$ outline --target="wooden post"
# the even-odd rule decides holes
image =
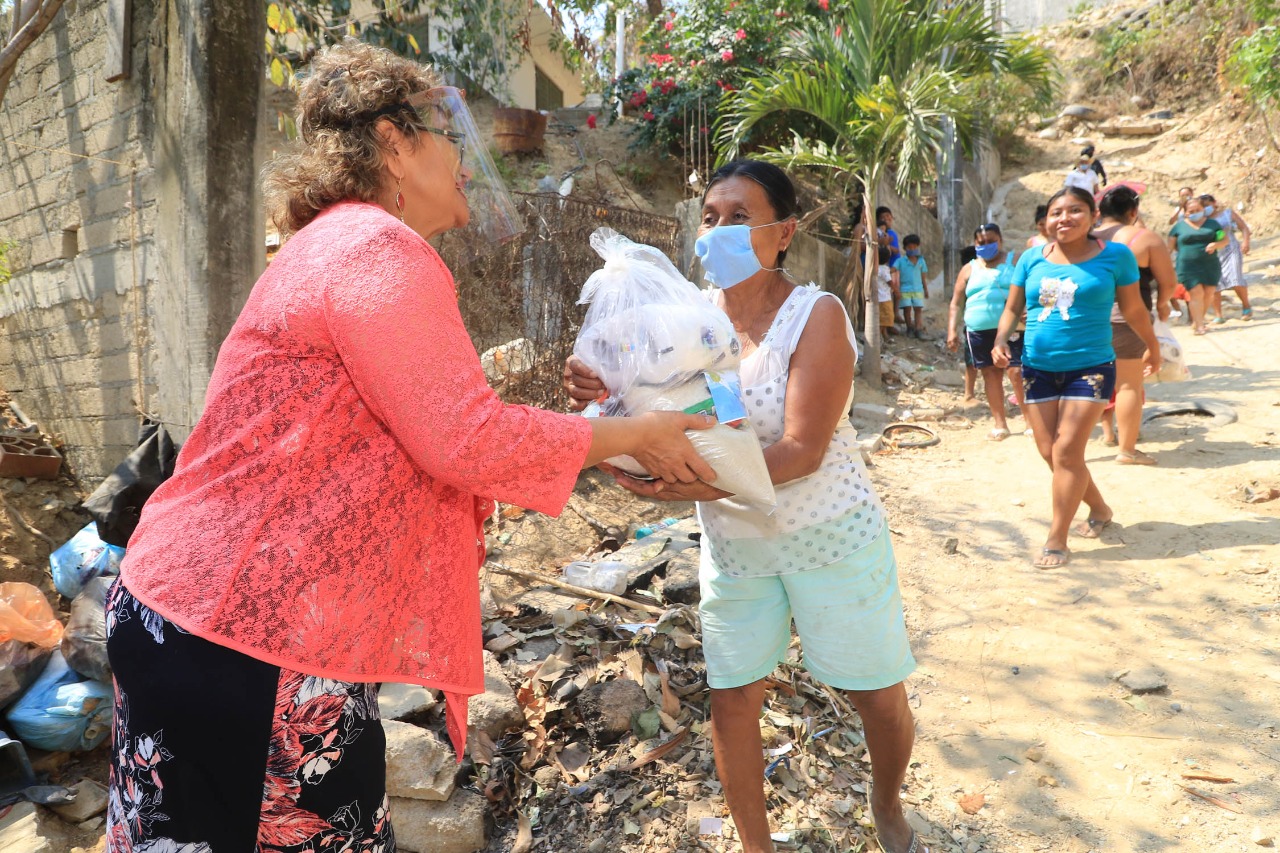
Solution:
[[[107,9],[107,45],[105,65],[105,77],[108,82],[115,82],[129,77],[131,73],[131,36],[132,0],[108,0]]]

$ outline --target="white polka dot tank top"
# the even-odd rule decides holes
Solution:
[[[732,576],[763,576],[787,574],[834,563],[874,541],[884,525],[884,509],[871,484],[857,444],[857,434],[846,414],[839,423],[820,466],[814,474],[776,486],[777,506],[772,513],[733,498],[698,503],[698,515],[704,531],[704,547],[715,569]],[[785,402],[790,361],[817,300],[837,297],[812,286],[796,288],[784,302],[759,348],[742,361],[740,373],[748,416],[764,448],[783,438]],[[857,353],[853,330],[846,314],[846,332]],[[850,386],[844,408],[847,413],[852,403],[854,387]],[[719,303],[719,292],[711,295]]]

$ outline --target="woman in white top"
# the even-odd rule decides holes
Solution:
[[[1079,159],[1075,168],[1069,172],[1064,180],[1064,187],[1077,187],[1095,196],[1101,187],[1101,177],[1091,168],[1091,158],[1082,155]]]
[[[749,419],[760,438],[778,500],[772,513],[706,484],[642,483],[615,471],[620,483],[637,494],[660,500],[696,501],[703,529],[700,608],[712,712],[711,722],[717,768],[745,853],[773,851],[761,778],[764,770],[759,722],[768,677],[787,652],[794,617],[808,670],[828,685],[845,690],[862,718],[872,766],[871,808],[882,848],[891,853],[921,853],[923,849],[901,812],[900,793],[912,749],[914,729],[903,680],[915,667],[907,642],[893,552],[883,507],[870,482],[849,420],[856,356],[853,330],[840,300],[831,294],[793,283],[782,269],[787,249],[796,232],[798,211],[794,187],[781,169],[758,161],[738,160],[715,172],[705,194],[697,249],[715,301],[730,317],[742,345],[741,379]],[[571,358],[566,373],[566,389],[581,405],[599,395],[603,386],[582,364]]]

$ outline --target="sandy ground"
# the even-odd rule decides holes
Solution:
[[[1238,422],[1211,430],[1202,418],[1170,417],[1145,428],[1141,446],[1161,462],[1150,468],[1116,465],[1113,450],[1097,442],[1089,448],[1090,468],[1121,523],[1096,541],[1073,540],[1074,558],[1065,570],[1036,571],[1029,558],[1043,542],[1049,518],[1049,474],[1029,439],[1017,434],[1003,443],[986,442],[983,419],[968,431],[944,431],[941,446],[876,457],[875,479],[889,506],[919,670],[911,680],[920,736],[915,756],[931,779],[933,799],[919,808],[939,828],[962,826],[989,836],[988,850],[1247,850],[1255,826],[1271,837],[1280,830],[1280,743],[1276,739],[1280,665],[1275,653],[1280,588],[1280,501],[1248,505],[1240,497],[1247,484],[1279,485],[1280,368],[1280,280],[1254,288],[1260,318],[1251,325],[1233,322],[1200,339],[1179,328],[1195,378],[1186,383],[1150,387],[1151,401],[1216,400],[1234,407]],[[1167,678],[1167,690],[1135,697],[1113,679],[1118,672],[1151,667]],[[973,818],[956,810],[958,795],[984,792],[988,805]],[[1216,795],[1244,812],[1238,815],[1191,796],[1179,784]],[[1184,772],[1233,777],[1225,785],[1182,779]],[[956,555],[943,552],[947,537],[960,539]],[[1033,746],[1044,755],[1038,763],[1025,757]]]
[[[1280,590],[1280,500],[1248,505],[1243,490],[1280,485],[1280,241],[1261,229],[1247,264],[1257,320],[1244,324],[1234,302],[1226,310],[1231,321],[1200,338],[1177,326],[1194,377],[1190,382],[1147,386],[1149,403],[1210,399],[1233,407],[1239,420],[1214,429],[1207,418],[1177,415],[1144,426],[1140,446],[1161,463],[1151,468],[1116,465],[1113,448],[1090,444],[1089,465],[1118,522],[1095,541],[1074,539],[1071,565],[1043,572],[1030,567],[1049,522],[1049,473],[1016,417],[1013,437],[999,444],[984,440],[991,422],[978,415],[971,430],[942,430],[938,447],[876,455],[874,478],[891,511],[908,620],[920,669],[909,682],[918,722],[914,792],[921,829],[947,849],[1006,851],[1248,851],[1280,833],[1279,662],[1276,645]],[[1015,169],[992,206],[1019,246],[1029,231],[1031,208],[1057,186],[1072,143],[1032,140],[1032,162]],[[1193,172],[1194,150],[1172,142],[1117,158],[1117,177],[1137,177],[1153,184],[1144,210],[1161,222],[1171,208],[1164,200]],[[1117,681],[1118,674],[1154,669],[1168,684],[1154,694],[1134,695]],[[960,795],[985,794],[986,805],[973,817],[959,810]],[[945,329],[944,304],[937,298],[927,309],[932,330]],[[1269,226],[1275,214],[1260,199],[1256,219]],[[861,401],[900,403],[894,396],[859,393]],[[1229,783],[1186,779],[1185,773],[1227,777]],[[1189,794],[1183,786],[1219,799],[1226,808]],[[960,541],[953,555],[943,547],[952,536]]]

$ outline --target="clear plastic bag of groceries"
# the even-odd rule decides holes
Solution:
[[[600,377],[609,392],[608,398],[588,408],[588,416],[637,415],[653,411],[680,411],[711,414],[721,421],[714,428],[687,433],[698,452],[717,473],[715,486],[750,501],[772,507],[776,499],[758,439],[748,421],[737,376],[741,346],[727,316],[682,275],[659,249],[636,243],[608,228],[600,228],[591,235],[590,244],[606,263],[585,282],[578,302],[589,306],[573,352]],[[633,458],[617,457],[608,462],[638,477],[648,475]]]

